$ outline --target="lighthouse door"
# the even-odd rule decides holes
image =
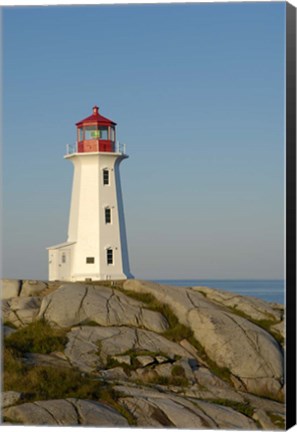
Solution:
[[[70,275],[70,251],[69,249],[65,249],[60,251],[59,252],[59,280],[68,280]]]

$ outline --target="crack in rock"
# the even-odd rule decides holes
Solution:
[[[244,334],[246,338],[247,338],[251,345],[251,347],[253,347],[257,354],[261,359],[263,363],[262,362],[262,367],[265,366],[263,367],[267,366],[271,373],[273,378],[275,375],[273,370],[271,366],[263,356],[261,352],[260,351],[260,347],[259,345],[238,322],[238,321],[229,315],[231,314],[224,314],[236,324],[236,326],[240,328],[240,329]],[[268,336],[270,334],[266,332]]]
[[[44,318],[46,313],[49,308],[50,304],[51,306],[52,298],[49,296],[48,295],[46,302],[47,300],[47,306],[46,304],[45,308],[41,314],[41,317]]]
[[[49,410],[49,409],[37,402],[33,402],[33,405],[35,405],[39,407],[49,414],[50,416],[58,426],[59,422]]]
[[[81,414],[81,413],[78,406],[70,399],[66,399],[67,402],[74,408],[77,418],[77,423],[78,425],[82,425],[84,424],[83,417]],[[76,399],[75,401],[76,403],[78,399]]]
[[[111,324],[110,314],[112,307],[110,307],[110,303],[111,299],[115,296],[115,293],[113,289],[110,296],[106,301],[107,315],[107,321],[108,325],[112,325]]]
[[[19,297],[21,294],[23,286],[23,280],[19,280],[19,282],[18,280],[19,284],[17,296]]]
[[[24,323],[20,317],[19,316],[16,310],[11,309],[11,311],[15,316],[17,319],[21,324],[22,325],[24,325]]]
[[[77,319],[79,318],[81,310],[83,311],[85,315],[87,315],[84,309],[83,304],[83,303],[85,299],[88,294],[89,288],[90,287],[86,286],[84,295],[83,295],[79,305],[76,312],[75,317],[76,315]]]

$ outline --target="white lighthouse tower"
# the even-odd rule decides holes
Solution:
[[[99,114],[99,108],[94,105],[92,115],[77,123],[77,142],[74,149],[68,148],[65,158],[71,161],[74,166],[74,171],[71,202],[67,242],[48,248],[49,254],[49,280],[85,281],[96,280],[119,280],[134,277],[130,275],[125,226],[119,169],[120,162],[128,157],[123,146],[116,142],[116,136],[115,123]]]

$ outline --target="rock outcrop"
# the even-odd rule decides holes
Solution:
[[[3,410],[3,415],[9,418],[26,425],[49,425],[72,426],[80,425],[87,426],[106,426],[123,427],[128,426],[128,421],[115,410],[101,403],[70,398],[65,400],[37,401],[32,403],[27,403],[7,408]]]
[[[247,319],[235,313],[228,306],[231,299],[227,295],[227,305],[223,301],[225,296],[216,296],[220,301],[213,302],[205,295],[197,289],[173,287],[134,280],[130,280],[124,283],[124,289],[140,293],[148,293],[154,295],[160,302],[168,304],[182,323],[191,328],[197,340],[203,347],[208,357],[216,362],[219,367],[229,369],[234,378],[234,382],[236,386],[257,394],[265,396],[277,395],[280,400],[283,396],[282,390],[283,384],[283,355],[281,347],[271,334]],[[271,318],[271,311],[268,305],[261,309],[263,301],[259,300],[257,316],[265,316],[266,310]],[[248,306],[245,310],[251,308],[251,304],[247,301]],[[280,318],[278,314],[276,319]]]
[[[68,327],[80,324],[92,322],[102,326],[109,326],[128,325],[136,327],[143,327],[156,332],[160,333],[164,331],[168,328],[168,324],[165,318],[159,313],[144,308],[143,304],[126,296],[119,291],[107,287],[83,285],[84,284],[63,284],[60,289],[43,298],[38,318],[43,318],[52,324],[64,327]]]
[[[4,375],[4,391],[2,397],[2,412],[4,424],[109,426],[168,427],[206,429],[280,429],[284,426],[283,383],[283,306],[206,287],[176,287],[135,280],[129,280],[122,283],[66,283],[39,281],[20,281],[2,280],[2,310],[4,345],[8,351],[8,361],[17,374],[35,372],[39,378],[54,370],[66,378],[73,371],[82,383],[80,391],[73,390],[71,382],[59,397],[44,399],[44,391],[39,391],[39,383],[28,383],[28,387]],[[39,322],[51,327],[53,334],[46,343],[42,343],[42,333],[38,335],[38,344],[34,345],[30,339],[30,326]],[[49,349],[59,334],[65,335],[57,349]],[[27,350],[20,351],[18,338],[22,339],[21,347],[25,346],[24,337],[30,341]]]

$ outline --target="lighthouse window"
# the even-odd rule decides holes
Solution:
[[[86,259],[86,263],[89,264],[94,264],[95,260],[95,258],[93,257],[87,257]]]
[[[113,141],[115,140],[115,133],[114,128],[111,128],[110,131],[110,140]]]
[[[108,169],[104,169],[103,172],[103,184],[105,185],[109,185],[109,171]]]
[[[109,208],[105,208],[105,222],[106,224],[110,224],[111,222],[111,209]]]
[[[100,138],[104,140],[107,140],[108,138],[108,128],[106,127],[100,127]]]
[[[66,256],[64,252],[62,255],[62,261],[61,259],[62,263],[66,263]]]
[[[88,126],[84,128],[85,132],[85,140],[98,139],[100,136],[100,130],[99,132],[96,126]]]
[[[111,249],[107,249],[107,263],[108,265],[113,264],[113,250]]]

